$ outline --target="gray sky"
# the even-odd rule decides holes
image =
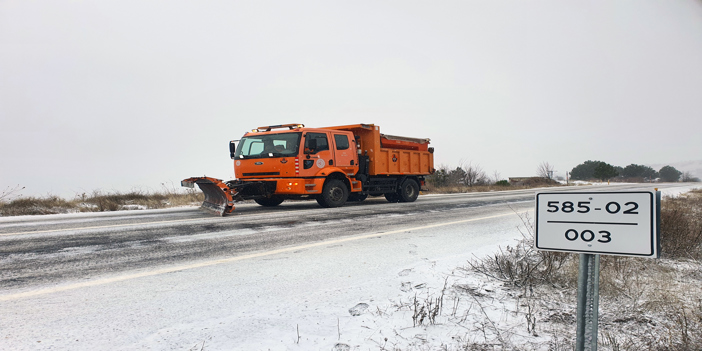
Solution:
[[[565,1],[561,0],[523,1],[140,1],[0,1],[0,187],[25,185],[24,195],[54,194],[64,196],[96,190],[160,190],[162,182],[178,188],[181,178],[204,175],[231,180],[233,171],[226,144],[256,126],[300,122],[312,127],[375,122],[387,134],[432,138],[437,165],[456,166],[462,161],[480,165],[488,174],[498,171],[503,177],[535,175],[537,164],[548,160],[560,175],[588,159],[605,161],[615,165],[660,164],[702,159],[702,0]]]

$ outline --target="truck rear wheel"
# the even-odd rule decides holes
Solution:
[[[329,208],[342,206],[347,200],[349,195],[349,191],[345,185],[341,180],[335,179],[329,179],[324,184],[322,192],[318,198],[317,197],[317,202],[323,207]]]
[[[401,202],[414,202],[417,198],[419,194],[419,187],[417,183],[414,179],[409,178],[404,180],[400,187],[398,194]]]
[[[269,207],[273,207],[278,205],[282,203],[284,200],[283,198],[275,196],[273,196],[269,198],[258,198],[253,200],[258,204],[262,206]]]
[[[400,202],[400,198],[399,194],[395,193],[385,193],[384,195],[388,202],[395,203]]]

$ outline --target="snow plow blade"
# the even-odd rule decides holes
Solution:
[[[180,182],[182,187],[194,188],[196,183],[205,195],[205,199],[201,207],[201,208],[221,216],[231,213],[234,209],[234,202],[233,197],[228,185],[219,179],[207,177],[197,177],[186,179]]]

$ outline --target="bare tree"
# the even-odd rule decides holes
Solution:
[[[496,170],[493,172],[492,179],[490,180],[492,184],[494,184],[501,180],[501,174],[497,171]]]
[[[548,163],[549,162],[543,161],[537,168],[537,176],[545,178],[552,179],[554,171],[554,167]]]
[[[700,178],[699,177],[695,177],[692,173],[688,171],[684,171],[682,174],[681,179],[682,182],[700,182]]]
[[[7,186],[4,190],[0,191],[0,202],[7,201],[11,200],[16,197],[21,190],[25,189],[25,187],[20,187],[20,185],[18,185],[14,187]]]
[[[478,165],[474,165],[470,162],[461,161],[460,164],[465,174],[463,178],[463,183],[468,186],[471,187],[476,185],[480,185],[486,183],[488,179],[485,173],[482,168]]]

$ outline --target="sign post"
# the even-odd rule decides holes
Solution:
[[[660,220],[660,192],[656,190],[646,191],[614,192],[545,192],[536,194],[536,208],[535,249],[540,250],[580,253],[578,285],[576,351],[597,350],[599,290],[599,254],[623,256],[658,258],[660,254],[659,224]]]
[[[600,255],[584,254],[580,254],[577,303],[576,350],[580,351],[589,350],[596,351],[597,347],[599,291],[599,265]],[[591,345],[587,349],[585,345]]]

